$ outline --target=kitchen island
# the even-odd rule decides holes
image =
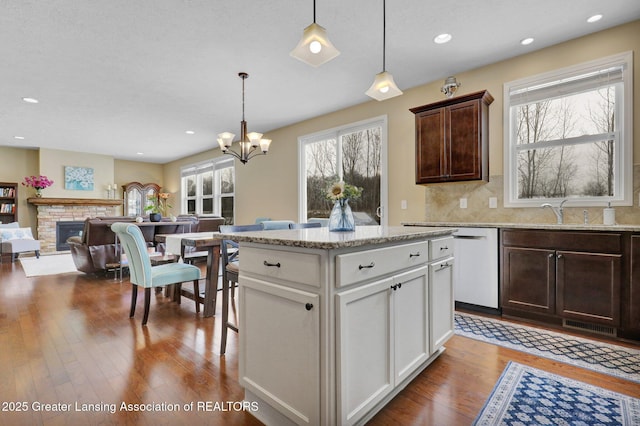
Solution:
[[[244,387],[247,406],[258,407],[251,413],[267,425],[306,424],[311,425],[341,425],[364,424],[443,351],[443,345],[453,334],[453,241],[450,228],[392,227],[363,227],[347,233],[330,232],[325,228],[221,234],[221,237],[239,241],[242,258],[239,279],[239,382]]]

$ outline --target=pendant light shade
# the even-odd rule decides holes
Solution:
[[[383,71],[377,74],[376,75],[373,83],[365,93],[368,96],[379,101],[382,101],[397,96],[402,95],[403,93],[396,84],[392,75],[386,71],[386,0],[383,0]]]
[[[391,74],[384,70],[383,72],[376,74],[373,84],[370,87],[365,93],[367,95],[379,101],[380,101],[404,94],[397,86]]]
[[[339,55],[340,53],[327,37],[325,28],[316,24],[315,13],[315,0],[314,1],[314,19],[313,23],[304,29],[302,37],[298,44],[290,53],[291,56],[312,66],[317,67],[329,61]]]

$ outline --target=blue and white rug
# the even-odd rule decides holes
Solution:
[[[590,426],[595,425],[609,426],[618,425],[631,426],[640,424],[640,400],[604,389],[513,362],[509,362],[485,405],[473,424],[490,426],[503,425],[511,426],[570,425]]]
[[[592,340],[505,322],[468,314],[456,312],[455,317],[455,332],[459,335],[521,351],[588,369],[640,383],[640,350],[633,349]]]

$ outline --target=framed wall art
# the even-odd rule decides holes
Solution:
[[[65,189],[69,190],[73,190],[94,191],[94,168],[66,166],[64,167],[65,177]]]

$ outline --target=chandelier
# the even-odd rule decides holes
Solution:
[[[242,79],[242,115],[240,139],[239,140],[239,152],[231,150],[235,134],[229,132],[219,133],[217,141],[223,154],[228,154],[235,157],[245,164],[252,158],[259,155],[267,155],[271,141],[270,139],[262,139],[263,134],[255,132],[247,133],[247,124],[245,120],[245,92],[244,83],[248,76],[247,72],[241,72],[237,75]]]

